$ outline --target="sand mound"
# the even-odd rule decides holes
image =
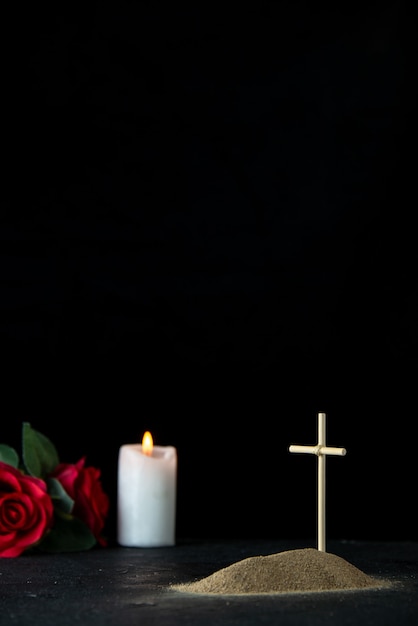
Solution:
[[[247,594],[297,592],[360,589],[382,587],[383,583],[369,576],[339,556],[311,548],[306,548],[281,552],[276,554],[246,558],[229,566],[219,570],[205,578],[186,584],[176,585],[172,588],[184,592],[207,594]]]

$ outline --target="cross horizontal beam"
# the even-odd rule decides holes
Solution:
[[[317,455],[326,455],[345,456],[346,452],[346,448],[342,448],[323,446],[318,445],[314,446],[290,445],[289,447],[289,451],[295,453],[309,453]]]

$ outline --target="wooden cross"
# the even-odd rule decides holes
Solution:
[[[316,446],[311,446],[291,445],[288,451],[296,453],[308,453],[317,455],[318,459],[318,509],[317,513],[318,517],[318,550],[326,552],[325,529],[325,492],[326,480],[325,467],[326,455],[344,456],[346,453],[346,448],[326,447],[326,417],[325,413],[318,413],[318,442]]]

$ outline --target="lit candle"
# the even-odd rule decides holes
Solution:
[[[151,434],[147,431],[144,435],[142,444],[128,444],[121,446],[119,453],[118,469],[117,520],[118,543],[123,546],[130,547],[147,547],[170,546],[175,545],[176,488],[177,476],[177,453],[176,448],[169,446],[154,446]]]

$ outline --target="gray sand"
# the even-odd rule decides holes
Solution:
[[[384,587],[385,583],[369,576],[339,556],[311,548],[292,550],[264,556],[258,556],[247,558],[217,571],[205,578],[185,584],[173,585],[172,589],[183,592],[203,594],[247,594],[342,590],[362,589]]]

